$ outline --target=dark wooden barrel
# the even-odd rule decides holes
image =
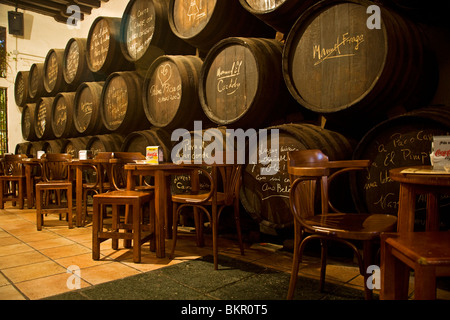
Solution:
[[[282,43],[273,39],[249,38],[227,38],[216,44],[208,53],[202,66],[199,88],[200,101],[204,112],[209,119],[219,125],[246,128],[256,128],[269,125],[271,121],[285,116],[287,111],[293,108],[300,110],[298,103],[290,96],[283,79],[281,68],[282,54]]]
[[[24,107],[22,111],[21,120],[21,126],[22,136],[24,140],[31,141],[37,140],[37,138],[35,130],[35,112],[36,104],[34,103],[29,103],[24,106]]]
[[[50,140],[45,140],[42,146],[42,150],[46,153],[62,153],[63,147],[65,145],[66,141],[66,139],[54,139]]]
[[[59,92],[66,91],[70,91],[73,87],[71,88],[66,82],[63,75],[63,67],[64,49],[50,49],[47,54],[44,64],[44,87],[49,96],[55,96]]]
[[[86,145],[86,150],[91,150],[94,156],[99,152],[117,152],[121,151],[122,143],[123,145],[124,136],[119,134],[106,134],[100,135],[91,136]]]
[[[76,129],[80,135],[93,135],[104,134],[108,131],[104,125],[100,114],[101,102],[101,96],[104,84],[104,82],[85,82],[79,86],[76,92],[74,103],[74,124]]]
[[[142,94],[142,87],[143,81],[137,72],[130,71],[112,73],[106,80],[101,95],[101,107],[100,112],[103,123],[108,130],[112,132],[127,133],[149,127],[150,125],[143,109]]]
[[[45,141],[43,140],[39,140],[41,141],[35,141],[31,142],[31,145],[29,149],[29,154],[33,156],[32,157],[36,158],[37,156],[37,151],[39,151],[43,150],[43,148]]]
[[[148,120],[154,126],[172,130],[178,128],[192,129],[195,120],[207,120],[201,106],[198,95],[200,74],[202,65],[202,61],[198,56],[165,55],[156,59],[149,68],[143,84],[143,107]]]
[[[79,135],[75,127],[73,118],[74,108],[74,104],[75,92],[61,92],[56,95],[52,106],[51,117],[51,123],[54,134],[56,138],[66,138],[75,137]]]
[[[16,105],[22,110],[23,106],[24,108],[27,103],[33,102],[29,95],[28,90],[29,82],[28,80],[30,71],[18,71],[15,79],[14,86],[14,94]]]
[[[432,139],[433,135],[450,135],[450,107],[426,107],[394,117],[379,124],[368,131],[355,148],[353,158],[358,159],[367,159],[373,162],[368,172],[359,174],[354,177],[352,185],[352,191],[357,207],[361,211],[374,213],[378,212],[396,215],[398,210],[399,188],[399,183],[389,179],[389,170],[398,167],[421,165],[430,165],[430,157]],[[416,205],[416,225],[424,224],[424,210],[426,197],[418,197]],[[441,202],[448,213],[449,198],[447,197]],[[447,226],[449,226],[450,219],[447,219]]]
[[[437,82],[437,68],[435,59],[426,47],[424,35],[413,22],[380,5],[381,15],[381,29],[370,29],[367,25],[370,16],[366,13],[368,7],[373,2],[362,0],[346,0],[344,1],[323,1],[310,8],[296,21],[287,38],[283,56],[283,73],[289,90],[299,103],[309,109],[331,118],[335,117],[355,122],[357,116],[359,122],[399,105],[410,110],[427,104],[434,94]]]
[[[195,54],[195,48],[173,34],[170,28],[168,20],[168,1],[142,0],[130,0],[122,16],[121,29],[121,49],[126,59],[134,63],[137,70],[144,76],[146,71],[157,57],[166,54],[176,54],[178,55]]]
[[[289,204],[289,196],[290,182],[287,170],[287,152],[296,150],[319,149],[332,160],[338,160],[351,159],[354,143],[338,132],[327,130],[311,124],[285,124],[267,128],[267,146],[273,147],[270,142],[274,133],[271,129],[279,129],[279,155],[278,170],[276,174],[269,175],[270,164],[266,165],[261,164],[259,159],[267,154],[267,150],[260,150],[258,146],[260,138],[259,133],[257,143],[251,143],[248,147],[249,156],[257,154],[258,158],[257,164],[248,164],[244,166],[240,196],[241,202],[245,209],[260,225],[262,231],[266,233],[276,233],[282,229],[293,226],[293,218]],[[347,196],[351,200],[350,188],[340,191],[339,197]]]
[[[15,151],[14,153],[17,154],[25,154],[29,157],[33,156],[30,153],[30,149],[32,145],[31,142],[22,142],[24,143],[20,143],[16,144]]]
[[[274,1],[258,0],[239,0],[243,8],[267,24],[271,26],[276,30],[286,34],[288,33],[295,22],[304,11],[310,6],[317,2],[312,0],[278,0]]]
[[[130,70],[134,68],[134,65],[125,59],[120,47],[120,32],[121,18],[111,17],[103,17],[101,16],[96,18],[92,24],[88,34],[86,51],[88,66],[91,71],[100,74],[107,75],[115,71]]]
[[[63,153],[67,153],[71,154],[73,158],[78,158],[79,156],[79,151],[82,150],[88,150],[86,147],[88,142],[91,137],[89,136],[82,136],[84,137],[79,137],[66,139],[62,147],[61,152]]]
[[[163,152],[164,161],[170,161],[171,142],[169,133],[166,130],[158,128],[154,128],[152,129],[132,132],[127,135],[124,140],[121,147],[121,151],[126,152],[140,152],[144,155],[146,155],[146,146],[159,146],[162,148]]]
[[[34,116],[35,122],[35,130],[37,138],[41,140],[56,139],[53,131],[51,121],[52,123],[52,107],[55,97],[42,97],[36,104],[35,112]]]
[[[64,80],[65,80],[67,84],[77,89],[79,85],[84,82],[90,82],[96,80],[100,80],[98,75],[94,76],[94,74],[89,68],[87,62],[86,54],[86,50],[87,38],[71,38],[67,43],[64,51],[63,60],[63,68],[62,66]]]
[[[44,63],[33,63],[30,68],[28,80],[28,93],[31,101],[36,102],[42,97],[49,96],[45,89],[44,84]]]
[[[169,13],[169,19],[170,27],[175,35],[197,48],[202,52],[206,53],[218,42],[223,39],[230,37],[251,37],[274,38],[275,34],[275,30],[248,12],[240,5],[239,0],[214,0],[196,1],[170,0]]]

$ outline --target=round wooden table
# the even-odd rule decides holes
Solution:
[[[414,231],[414,224],[416,200],[416,194],[427,194],[426,219],[426,231],[439,231],[439,195],[444,194],[450,195],[450,172],[432,170],[432,166],[413,166],[411,167],[404,167],[392,169],[389,171],[391,179],[400,183],[398,215],[397,232],[403,232]]]

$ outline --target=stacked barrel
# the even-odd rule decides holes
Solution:
[[[246,155],[256,154],[259,159],[270,156],[271,135],[278,129],[279,152],[278,173],[269,175],[260,174],[266,170],[263,163],[245,165],[240,199],[244,208],[259,224],[262,230],[271,233],[291,227],[293,222],[289,207],[289,181],[286,166],[287,151],[303,149],[321,149],[332,159],[367,158],[375,162],[369,172],[353,178],[351,195],[358,210],[395,214],[398,197],[395,184],[385,176],[389,169],[403,165],[428,164],[432,135],[450,134],[450,114],[447,107],[435,108],[426,107],[436,92],[439,67],[421,29],[393,6],[377,4],[381,11],[379,28],[369,29],[367,8],[375,3],[366,0],[323,1],[318,4],[314,1],[212,0],[130,0],[121,18],[99,16],[93,23],[86,39],[71,38],[64,49],[50,49],[44,63],[36,63],[27,71],[18,72],[16,79],[16,102],[22,110],[23,143],[17,149],[28,153],[45,148],[49,152],[77,152],[80,148],[98,151],[138,151],[144,153],[147,145],[162,145],[165,159],[169,161],[172,150],[181,140],[172,141],[172,133],[181,127],[191,133],[184,143],[193,150],[194,123],[201,123],[202,136],[210,128],[225,138],[242,128],[247,136]],[[389,146],[409,138],[408,152]],[[339,190],[339,197],[346,206],[346,195]],[[264,150],[259,142],[268,139]],[[379,160],[390,155],[392,161]]]

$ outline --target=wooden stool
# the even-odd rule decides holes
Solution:
[[[154,210],[150,204],[154,196],[154,193],[135,191],[113,191],[93,196],[93,238],[92,254],[94,260],[100,260],[100,243],[108,239],[113,239],[112,248],[118,250],[118,239],[123,239],[127,241],[133,240],[133,261],[138,264],[141,260],[141,245],[150,240],[150,250],[155,251],[154,214]],[[112,225],[110,231],[105,231],[103,227],[102,205],[112,205]],[[150,214],[149,223],[144,223],[143,206],[148,204]],[[126,210],[125,219],[123,223],[120,222],[119,206],[125,206]],[[128,209],[131,213],[131,217],[128,216]],[[149,231],[145,235],[143,231]]]
[[[68,222],[69,228],[73,228],[72,215],[72,182],[58,182],[52,181],[50,182],[40,182],[36,184],[36,210],[37,230],[40,231],[42,230],[43,220],[43,215],[51,213],[52,214],[66,214]],[[53,205],[48,205],[44,207],[43,191],[54,191],[59,192],[64,190],[66,191],[67,202],[67,206],[65,207],[62,206],[59,199],[57,204]],[[60,198],[60,195],[57,196]]]
[[[401,299],[407,299],[410,268],[414,270],[414,294],[416,300],[432,300],[436,299],[436,277],[443,276],[450,276],[450,232],[445,231],[441,232],[409,232],[393,234],[383,234],[381,238],[381,290],[380,299],[388,300]]]

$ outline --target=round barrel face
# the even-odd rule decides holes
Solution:
[[[320,11],[312,18],[304,21],[295,34],[295,39],[289,53],[289,75],[299,97],[312,109],[319,112],[334,112],[345,108],[361,100],[371,89],[376,83],[383,70],[387,53],[387,49],[385,29],[368,29],[367,24],[367,6],[351,3],[337,4]]]
[[[151,76],[147,89],[147,112],[152,123],[156,126],[163,126],[166,124],[170,123],[178,111],[181,98],[182,88],[182,80],[176,64],[171,61],[164,61],[156,67],[154,72]]]
[[[203,79],[204,87],[205,92],[202,93],[205,99],[205,112],[211,120],[219,124],[226,124],[234,122],[245,114],[255,97],[258,87],[259,81],[258,77],[259,73],[255,58],[250,50],[244,46],[236,45],[232,45],[219,52],[210,65],[205,79]]]
[[[68,49],[64,66],[64,71],[67,83],[72,83],[75,79],[79,67],[80,61],[80,49],[78,44],[77,41],[72,41]]]
[[[29,93],[31,97],[35,98],[38,92],[39,86],[40,88],[40,83],[42,80],[42,76],[40,73],[40,66],[36,65],[33,65],[30,70],[30,74]]]
[[[269,11],[275,9],[285,2],[287,0],[268,0],[270,1],[264,0],[246,0],[247,4],[254,10],[256,11],[263,12]]]
[[[47,61],[46,62],[45,78],[47,89],[48,91],[52,91],[55,88],[58,77],[59,67],[56,53],[53,51],[49,56]]]
[[[113,131],[118,129],[122,123],[126,115],[128,106],[128,94],[127,85],[124,79],[119,76],[115,76],[108,82],[107,87],[105,91],[103,103],[103,119],[106,126],[109,130]]]
[[[33,109],[29,107],[25,107],[23,110],[22,115],[22,130],[23,136],[25,140],[28,140],[28,137],[30,137],[31,130],[34,130],[34,127],[32,127],[33,120],[34,114],[31,113],[34,112],[34,107]]]
[[[28,93],[27,90],[27,85],[26,81],[28,80],[28,76],[29,72],[18,72],[15,81],[14,88],[15,100],[17,105],[20,106],[24,104],[26,102]]]
[[[135,0],[125,18],[127,19],[126,26],[126,46],[128,54],[133,60],[138,60],[145,54],[152,40],[155,29],[155,8],[152,0]]]
[[[97,139],[96,139],[91,143],[89,151],[90,150],[91,150],[94,157],[100,152],[105,152],[107,151],[104,144],[103,144],[101,140]]]
[[[91,34],[90,39],[88,46],[89,53],[88,58],[90,63],[90,67],[93,72],[98,72],[102,67],[105,63],[108,54],[110,42],[110,28],[107,21],[104,19],[99,19],[93,27]]]
[[[80,92],[78,97],[77,104],[75,107],[75,119],[77,126],[78,131],[82,132],[86,131],[86,130],[91,122],[92,115],[93,109],[93,96],[91,91],[89,87],[85,86]]]
[[[66,99],[63,97],[59,97],[56,102],[52,117],[52,125],[53,131],[56,137],[60,137],[64,134],[67,124],[67,110]]]
[[[47,106],[47,104],[43,99],[38,105],[37,115],[35,124],[36,126],[36,133],[38,137],[42,137],[44,135],[46,128],[47,125],[50,125],[46,123],[47,115],[47,111],[50,106]]]
[[[217,0],[191,0],[187,1],[183,0],[174,0],[173,5],[173,21],[176,31],[184,38],[190,38],[200,33],[208,23],[215,8]]]

